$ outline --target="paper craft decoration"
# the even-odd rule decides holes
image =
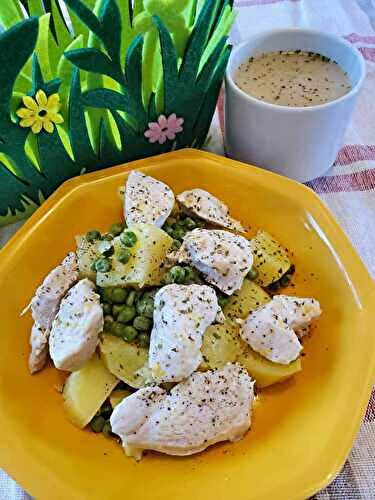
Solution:
[[[0,226],[27,216],[66,179],[87,172],[184,147],[202,147],[207,135],[230,52],[227,36],[234,19],[232,0],[49,0],[2,0],[0,4],[0,22],[5,30],[0,35]]]

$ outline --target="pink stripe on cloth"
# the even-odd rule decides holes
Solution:
[[[282,3],[286,2],[297,3],[301,1],[302,0],[235,0],[234,5],[237,7],[243,7],[258,6],[271,4]]]
[[[375,169],[369,169],[349,174],[331,176],[329,177],[321,177],[307,183],[305,184],[316,192],[316,193],[321,194],[342,192],[363,191],[375,190]]]
[[[375,44],[375,36],[367,35],[361,35],[357,33],[352,33],[343,37],[351,43],[363,42],[361,43]]]
[[[362,161],[375,161],[375,145],[362,145],[354,144],[352,145],[347,145],[341,148],[334,164],[336,166],[340,165],[342,166],[351,164],[355,162]]]
[[[364,59],[371,62],[375,62],[375,48],[365,47],[358,47],[358,49],[361,53],[363,55]]]

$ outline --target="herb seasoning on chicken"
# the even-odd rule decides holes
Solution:
[[[185,262],[190,264],[202,273],[207,281],[216,286],[223,292],[229,295],[241,288],[244,278],[252,267],[253,259],[250,242],[244,237],[222,230],[196,229],[186,235],[181,247],[174,257],[179,262]]]
[[[218,304],[216,295],[213,289],[205,285],[178,285],[174,284],[166,286],[159,290],[155,296],[154,325],[151,334],[149,357],[149,365],[152,371],[153,378],[158,382],[175,382],[184,379],[197,369],[202,361],[202,355],[200,350],[202,345],[202,337],[207,327],[217,319],[222,322],[224,318]]]

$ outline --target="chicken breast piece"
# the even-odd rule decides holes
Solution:
[[[148,449],[172,455],[183,456],[201,452],[209,446],[221,441],[234,441],[240,439],[250,427],[252,402],[254,397],[253,382],[244,368],[236,364],[229,364],[220,370],[192,374],[189,378],[175,386],[169,394],[161,388],[143,388],[123,400],[114,410],[110,420],[113,432],[120,436],[127,455],[141,458],[143,450]]]
[[[172,211],[175,201],[174,195],[171,189],[164,183],[142,173],[137,171],[131,171],[128,177],[125,190],[125,202],[124,213],[126,222],[128,226],[138,223],[144,223],[153,224],[159,227],[163,226]]]
[[[288,364],[296,359],[300,354],[302,350],[302,346],[294,329],[306,328],[309,323],[321,313],[319,302],[314,299],[305,299],[280,295],[274,297],[271,301],[255,310],[242,322],[240,332],[242,339],[248,343],[252,349],[259,353],[271,361],[282,364]]]
[[[242,236],[236,235],[224,230],[195,229],[187,234],[184,238],[182,245],[174,257],[179,262],[185,262],[190,264],[202,273],[208,282],[216,286],[223,292],[230,295],[241,288],[244,278],[252,267],[253,257],[250,242]]]
[[[30,352],[28,364],[30,373],[33,374],[43,369],[47,361],[48,353],[48,338],[49,332],[46,332],[41,326],[34,322],[32,329],[30,339],[31,352]]]
[[[36,291],[31,303],[32,316],[35,322],[46,332],[50,330],[61,301],[66,293],[78,280],[78,263],[76,254],[72,251],[62,262],[62,263],[50,272]]]
[[[224,318],[214,290],[206,285],[182,285],[172,284],[164,287],[156,293],[154,305],[154,324],[151,334],[149,356],[149,365],[154,379],[158,382],[177,382],[187,377],[196,370],[202,361],[201,347],[203,335],[208,326],[217,320],[222,321]]]
[[[61,303],[60,309],[53,322],[49,342],[50,354],[56,368],[68,371],[75,371],[81,368],[85,362],[89,360],[94,353],[99,339],[99,334],[103,329],[103,312],[100,302],[99,295],[95,293],[95,286],[89,279],[83,279],[78,282],[68,293]]]
[[[186,212],[197,216],[206,221],[216,225],[240,232],[246,232],[240,222],[232,218],[229,214],[229,208],[220,200],[210,193],[202,189],[193,189],[191,190],[185,191],[177,196],[177,200]]]
[[[311,298],[301,298],[284,295],[277,295],[273,297],[274,307],[288,322],[288,325],[300,336],[304,336],[309,330],[309,325],[313,320],[321,315],[321,310],[319,302],[315,299]]]

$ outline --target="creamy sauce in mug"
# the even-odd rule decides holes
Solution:
[[[336,62],[318,53],[298,51],[283,51],[267,53],[251,58],[239,66],[235,76],[235,81],[239,88],[250,95],[266,102],[292,107],[302,106],[303,107],[319,105],[335,100],[349,92],[352,86],[348,76]]]

